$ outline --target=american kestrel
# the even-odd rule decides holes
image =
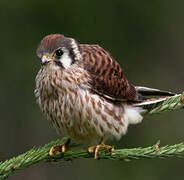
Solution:
[[[142,115],[145,111],[142,107],[134,105],[144,100],[144,95],[163,96],[168,96],[173,95],[172,93],[155,89],[142,87],[136,87],[127,80],[122,69],[116,60],[106,51],[98,45],[79,44],[75,39],[66,37],[61,34],[52,34],[43,38],[39,45],[37,52],[38,57],[41,59],[41,68],[36,77],[36,85],[35,94],[39,105],[43,113],[47,115],[58,132],[72,140],[79,143],[100,143],[99,145],[89,148],[89,151],[95,151],[95,159],[99,158],[97,154],[100,147],[110,147],[103,144],[107,139],[114,138],[118,140],[126,133],[129,124],[136,124],[142,122]],[[66,147],[64,144],[62,148],[63,153]],[[50,152],[52,156],[54,147]]]

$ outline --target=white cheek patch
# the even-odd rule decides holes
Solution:
[[[71,39],[71,44],[73,51],[75,55],[75,59],[79,61],[82,57],[81,58],[81,54],[77,45],[77,44],[74,39]]]
[[[60,59],[59,60],[62,64],[65,69],[69,68],[71,66],[72,62],[72,60],[70,56],[69,57],[69,52],[64,52],[64,53]]]

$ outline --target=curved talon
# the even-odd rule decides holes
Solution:
[[[49,152],[50,157],[51,156],[55,156],[53,155],[58,154],[66,152],[69,148],[70,139],[67,139],[65,143],[61,145],[56,145],[52,147],[51,148]]]
[[[103,143],[100,144],[95,146],[93,146],[89,147],[88,150],[89,153],[94,153],[94,159],[97,160],[98,160],[98,153],[100,149],[100,148],[104,148],[108,149],[107,152],[113,152],[114,150],[114,148],[112,146],[106,145]]]

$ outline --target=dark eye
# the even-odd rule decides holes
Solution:
[[[63,55],[63,51],[60,49],[59,49],[55,51],[55,53],[57,57],[61,57]]]

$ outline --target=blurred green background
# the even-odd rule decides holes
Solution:
[[[73,37],[81,43],[96,43],[100,45],[110,52],[120,63],[127,75],[129,80],[136,85],[148,86],[181,93],[184,89],[183,79],[184,75],[183,69],[184,65],[184,1],[162,0],[146,1],[148,0],[115,0],[95,0],[91,1],[83,0],[73,0],[63,1],[33,0],[29,1],[21,0],[9,0],[11,1],[0,0],[0,7],[0,111],[0,160],[4,160],[24,152],[35,146],[42,145],[60,137],[41,113],[35,101],[34,92],[35,83],[34,79],[40,67],[39,61],[35,52],[39,42],[45,35],[52,33],[62,33],[67,36]],[[83,159],[70,162],[50,163],[43,163],[35,165],[9,178],[11,180],[17,180],[24,179],[28,180],[73,179],[77,180],[80,179],[96,180],[103,179],[127,179],[145,180],[166,179],[181,179],[184,175],[183,169],[184,159],[173,158],[171,159],[162,159],[144,160],[125,162],[102,160],[98,161]],[[184,141],[184,126],[183,111],[176,111],[178,112],[166,113],[161,115],[147,116],[141,124],[135,126],[131,126],[127,135],[122,138],[120,142],[113,142],[118,147],[143,147],[151,145],[161,139],[161,145],[179,143]]]

